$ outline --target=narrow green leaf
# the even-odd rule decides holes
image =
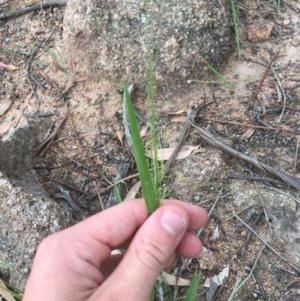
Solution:
[[[231,7],[233,19],[235,35],[236,44],[237,46],[237,51],[238,57],[240,60],[241,54],[240,44],[239,29],[238,22],[238,18],[235,5],[235,0],[231,0]]]
[[[62,56],[57,49],[53,48],[50,48],[48,51],[48,52],[56,64],[59,68],[61,70],[66,73],[68,72],[68,68],[65,65]]]
[[[255,260],[249,273],[245,279],[240,283],[237,282],[227,301],[233,301],[235,297],[235,296],[239,290],[243,287],[252,276],[258,262],[260,257],[266,246],[267,245],[263,245],[263,246],[260,251],[259,251],[257,256]]]
[[[204,59],[203,58],[203,62],[208,68],[221,82],[221,83],[223,86],[231,91],[234,90],[235,86],[233,83],[232,83],[221,74],[214,68]]]
[[[118,204],[122,202],[122,200],[120,192],[118,187],[116,183],[115,182],[114,180],[113,182],[113,188],[116,199],[116,200]]]
[[[123,83],[124,97],[124,107],[125,113],[128,119],[129,135],[130,133],[132,147],[141,183],[142,190],[148,212],[150,214],[154,212],[159,206],[159,200],[156,195],[148,164],[147,160],[145,156],[144,146],[140,135],[138,126],[133,105],[127,87],[126,82]]]
[[[153,183],[156,194],[159,200],[162,196],[162,191],[161,189],[163,177],[163,164],[157,160],[157,152],[158,146],[156,125],[155,98],[155,81],[153,61],[154,61],[153,56],[153,50],[151,46],[152,45],[151,40],[151,35],[148,31],[147,40],[148,70],[147,69],[148,77],[148,105],[150,113],[150,125],[151,141],[152,175]]]
[[[192,301],[196,300],[197,292],[200,280],[200,279],[199,275],[195,274],[190,285],[185,298],[185,301]]]
[[[154,286],[151,292],[151,293],[149,301],[155,301],[155,286]]]

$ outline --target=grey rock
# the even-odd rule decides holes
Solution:
[[[222,153],[217,150],[211,149],[204,153],[192,155],[186,159],[175,162],[174,169],[174,180],[172,184],[174,193],[178,199],[188,200],[192,200],[197,201],[198,196],[198,192],[202,190],[204,186],[208,186],[212,189],[217,188],[218,184],[214,184],[215,179],[219,179],[221,175],[224,168],[224,162],[222,158]]]
[[[64,42],[63,50],[65,58],[76,62],[76,70],[83,74],[99,80],[105,78],[120,86],[123,79],[131,83],[138,83],[143,84],[147,82],[148,59],[149,51],[153,56],[152,62],[155,70],[155,84],[158,90],[166,97],[189,87],[188,81],[192,79],[203,79],[207,74],[203,60],[204,58],[213,66],[219,70],[220,66],[225,63],[232,50],[234,44],[229,0],[183,1],[157,1],[95,0],[86,1],[74,0],[68,2],[65,13],[63,38]]]
[[[6,141],[0,140],[0,250],[0,276],[19,289],[24,289],[27,278],[29,274],[36,248],[43,238],[66,227],[71,224],[70,217],[63,211],[61,206],[50,199],[47,195],[35,182],[35,176],[32,170],[32,150],[34,138],[34,134],[37,129],[37,125],[20,129]]]
[[[300,256],[299,252],[300,244],[299,235],[300,227],[299,210],[297,210],[297,204],[299,201],[293,197],[289,190],[285,191],[283,189],[279,190],[270,190],[258,187],[253,187],[243,184],[242,182],[234,181],[230,186],[234,204],[238,209],[238,211],[241,211],[252,206],[262,204],[267,212],[270,224],[274,233],[273,238],[286,246],[285,251],[294,259],[296,263],[300,263]],[[262,238],[267,239],[267,236]]]

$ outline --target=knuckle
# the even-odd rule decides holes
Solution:
[[[36,254],[39,255],[43,256],[44,254],[48,254],[55,249],[56,249],[61,245],[59,241],[59,236],[61,236],[57,233],[56,233],[48,236],[42,240],[37,249],[37,250]]]
[[[143,264],[148,267],[148,268],[157,272],[160,272],[161,270],[164,266],[168,258],[168,256],[166,252],[162,247],[163,245],[153,240],[141,238],[139,242],[136,246],[136,255],[138,259]]]

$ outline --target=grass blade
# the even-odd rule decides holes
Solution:
[[[156,194],[157,199],[161,199],[163,194],[162,190],[163,172],[163,164],[158,161],[157,154],[158,145],[156,125],[155,99],[155,81],[153,61],[153,51],[151,45],[151,41],[149,33],[147,40],[148,70],[147,69],[148,76],[148,106],[150,113],[150,125],[151,141],[152,175],[153,183]]]
[[[203,58],[203,62],[207,67],[220,81],[221,85],[223,85],[223,86],[231,91],[233,91],[235,87],[236,86],[222,75],[214,68],[204,59]]]
[[[236,0],[231,0],[231,7],[233,19],[235,35],[236,44],[237,46],[237,51],[238,57],[240,60],[241,55],[240,42],[239,33],[238,18],[236,10],[235,1]]]
[[[200,280],[200,279],[199,275],[195,274],[190,285],[185,298],[184,300],[187,301],[192,301],[196,300],[197,292]]]
[[[243,287],[252,276],[257,264],[260,257],[265,248],[265,244],[258,253],[257,258],[256,256],[255,262],[254,262],[250,271],[246,278],[240,283],[239,283],[235,286],[228,299],[226,300],[229,301],[233,301],[235,296],[239,290]]]
[[[132,148],[140,179],[141,183],[142,190],[143,196],[145,200],[146,206],[149,214],[153,213],[159,206],[159,200],[155,191],[149,168],[147,159],[146,159],[143,142],[140,136],[139,129],[135,115],[135,111],[130,97],[126,83],[124,82],[123,86],[124,94],[124,104],[125,116],[127,116],[128,121],[129,135],[131,139],[130,143],[131,143]]]
[[[118,187],[115,181],[113,181],[113,188],[116,199],[116,200],[118,204],[122,202],[122,200],[120,192]]]

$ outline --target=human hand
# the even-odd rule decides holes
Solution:
[[[82,301],[107,300],[148,301],[153,287],[160,272],[176,252],[188,258],[193,258],[199,255],[201,251],[201,242],[191,231],[204,226],[207,220],[207,216],[204,210],[196,206],[175,200],[165,201],[149,218],[143,201],[139,200],[129,200],[95,215],[67,229],[49,236],[39,246],[34,260],[33,267],[26,286],[23,301]],[[119,248],[126,248],[127,250],[124,255],[111,255],[111,251]]]

